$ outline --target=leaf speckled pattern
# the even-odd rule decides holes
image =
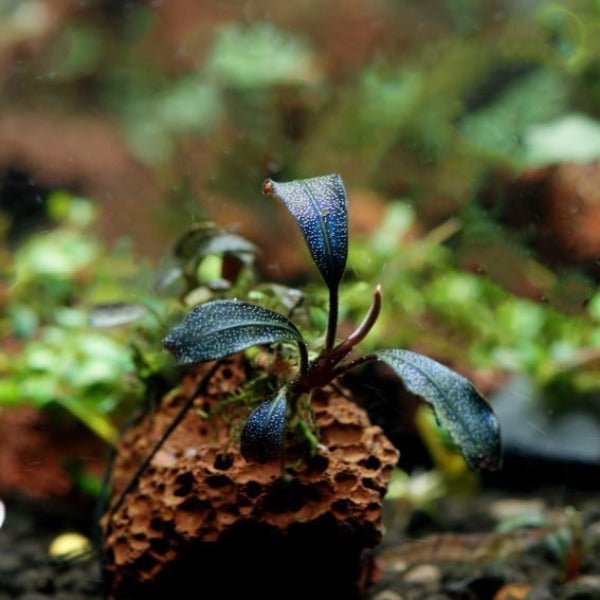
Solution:
[[[250,415],[244,427],[241,438],[241,452],[245,459],[263,462],[276,456],[281,451],[285,435],[287,415],[287,387],[279,390],[275,397],[260,404]]]
[[[235,300],[216,300],[196,307],[175,327],[171,331],[163,341],[163,345],[171,351],[180,365],[216,360],[243,350],[254,345],[282,342],[296,342],[304,346],[303,338],[293,323],[281,314],[253,304]]]
[[[299,225],[313,259],[329,289],[337,287],[343,275],[346,265],[348,249],[348,228],[346,192],[340,175],[332,174],[319,177],[282,183],[266,180],[262,187],[265,195],[273,195],[285,205]]]
[[[489,404],[478,392],[470,381],[434,360],[410,351],[394,349],[377,351],[375,355],[393,369],[401,378],[409,391],[421,397],[432,406],[440,426],[448,431],[461,450],[470,468],[475,469],[486,468],[492,470],[498,469],[502,462],[500,434],[498,422]]]

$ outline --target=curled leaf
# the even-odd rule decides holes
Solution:
[[[251,265],[258,250],[256,246],[244,238],[235,234],[223,232],[210,222],[203,221],[193,224],[175,244],[171,253],[164,258],[153,284],[154,291],[160,293],[181,293],[185,287],[185,279],[196,279],[196,271],[202,260],[209,256],[217,255],[234,257],[245,265]]]
[[[273,398],[262,403],[251,413],[246,422],[241,437],[241,453],[247,461],[265,462],[277,456],[281,450],[285,436],[287,417],[287,388],[281,388]]]
[[[191,226],[188,230],[176,243],[173,249],[173,255],[178,259],[183,261],[196,259],[196,260],[208,255],[215,254],[252,255],[258,251],[257,247],[249,241],[238,235],[221,231],[217,226],[210,222],[199,222]]]
[[[235,234],[223,233],[209,239],[198,251],[201,256],[212,254],[232,254],[238,256],[250,256],[255,254],[259,251],[256,246],[244,238]]]
[[[172,352],[179,365],[190,364],[219,359],[243,350],[251,346],[279,342],[297,342],[303,358],[306,350],[302,336],[293,323],[281,314],[253,304],[235,300],[217,300],[195,307],[178,325],[173,328],[163,341],[163,345]]]
[[[188,260],[198,255],[198,250],[206,244],[212,238],[220,234],[220,230],[216,224],[210,221],[204,220],[194,223],[178,238],[173,247],[173,255],[180,260]]]
[[[449,433],[461,451],[469,467],[473,469],[486,468],[492,470],[499,468],[502,462],[499,424],[490,406],[470,381],[441,364],[427,357],[405,350],[393,349],[379,351],[374,354],[393,369],[402,379],[404,384],[409,391],[423,398],[433,409],[439,425]]]
[[[284,204],[299,225],[312,257],[329,289],[337,288],[345,269],[348,250],[348,228],[346,192],[340,175],[333,174],[319,177],[280,183],[267,179],[263,185],[264,194],[274,196]]]

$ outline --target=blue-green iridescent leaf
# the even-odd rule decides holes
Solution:
[[[293,323],[281,314],[253,304],[235,300],[215,300],[196,307],[176,326],[168,334],[163,341],[163,345],[174,355],[177,363],[181,365],[197,363],[219,359],[238,352],[255,345],[283,342],[295,342],[304,347],[303,338]]]
[[[423,398],[433,409],[439,425],[449,433],[461,451],[469,467],[473,469],[487,468],[493,471],[501,466],[502,456],[499,425],[491,407],[470,381],[443,365],[422,355],[405,350],[393,349],[379,351],[374,354],[393,369],[402,379],[404,384],[409,391]]]
[[[247,461],[264,462],[277,456],[280,452],[284,441],[287,421],[287,395],[288,389],[284,387],[280,389],[273,398],[262,403],[251,413],[246,422],[241,437],[241,453]]]
[[[343,275],[346,266],[348,247],[347,195],[341,177],[337,173],[324,176],[279,183],[267,179],[263,185],[264,194],[275,196],[285,205],[299,225],[312,257],[329,289],[333,289],[337,287]]]

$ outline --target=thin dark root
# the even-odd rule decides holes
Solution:
[[[194,391],[190,394],[181,408],[149,453],[138,467],[136,471],[128,483],[123,489],[117,499],[109,509],[107,526],[105,536],[111,532],[112,520],[117,511],[122,505],[125,499],[136,487],[142,475],[149,465],[156,454],[165,442],[182,420],[192,406],[196,398],[205,392],[212,377],[218,368],[222,365],[222,361],[217,361],[213,365],[198,383]]]

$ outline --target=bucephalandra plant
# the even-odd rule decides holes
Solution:
[[[304,237],[311,255],[328,289],[329,297],[328,321],[324,346],[314,359],[310,359],[307,345],[300,332],[290,319],[275,311],[240,300],[214,300],[195,307],[164,339],[164,344],[173,354],[178,364],[185,365],[218,360],[256,345],[294,343],[298,351],[294,375],[254,409],[246,420],[241,437],[241,452],[247,460],[265,461],[283,454],[287,430],[297,421],[300,402],[310,398],[312,392],[329,384],[351,369],[371,361],[380,361],[388,365],[402,380],[406,388],[430,404],[441,427],[448,431],[470,467],[496,469],[501,465],[501,448],[499,426],[491,408],[470,381],[434,360],[408,350],[394,349],[381,350],[352,360],[346,359],[356,345],[363,340],[375,323],[380,312],[382,297],[380,286],[376,286],[372,304],[362,323],[346,338],[337,343],[338,289],[346,267],[348,242],[347,195],[340,175],[331,175],[282,183],[266,180],[262,192],[280,200],[294,217]]]

